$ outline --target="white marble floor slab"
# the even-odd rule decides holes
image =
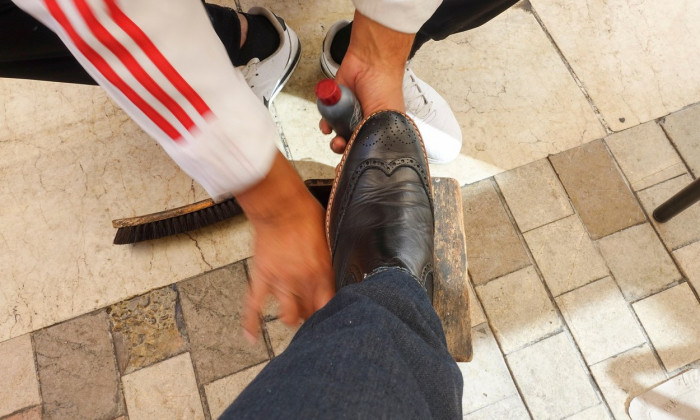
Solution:
[[[617,131],[663,116],[700,101],[700,72],[696,71],[700,63],[700,27],[696,24],[700,16],[700,2],[693,0],[677,0],[669,2],[652,1],[603,0],[571,1],[567,0],[532,0],[533,7],[554,39],[611,129]]]
[[[119,246],[111,244],[116,231],[111,224],[112,219],[140,215],[188,204],[207,196],[202,189],[178,168],[154,141],[144,133],[96,87],[0,79],[0,119],[3,123],[0,130],[0,203],[0,308],[0,342],[142,293],[251,256],[250,228],[242,217],[194,233],[135,245]]]

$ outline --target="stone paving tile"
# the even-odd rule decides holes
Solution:
[[[203,410],[192,364],[189,353],[179,355],[129,374],[122,377],[125,398],[130,420],[177,419],[204,419]]]
[[[700,359],[700,308],[700,304],[686,282],[677,286],[633,304],[634,309],[667,371],[671,372]]]
[[[583,2],[574,2],[566,0],[533,0],[532,4],[549,33],[612,130],[616,131],[666,115],[700,100],[700,75],[696,70],[700,64],[700,57],[687,53],[700,50],[700,29],[695,24],[700,18],[700,4],[693,1],[654,3],[619,0],[591,0]]]
[[[144,295],[113,305],[106,309],[111,322],[113,337],[119,369],[122,374],[127,374],[185,351],[186,342],[179,329],[177,317],[177,292],[172,286],[152,291]]]
[[[662,290],[671,284],[681,279],[681,275],[667,251],[652,228],[650,224],[643,224],[621,231],[599,240],[598,245],[601,253],[626,298],[630,301],[634,301]]]
[[[463,375],[464,385],[462,405],[463,414],[471,413],[496,403],[504,399],[518,394],[505,362],[492,333],[487,324],[482,324],[472,329],[472,340],[474,357],[470,363],[457,363]]]
[[[626,177],[635,192],[680,175],[686,172],[685,166],[662,129],[655,121],[646,123],[612,135],[606,138],[605,141]]]
[[[543,159],[527,165],[496,175],[495,179],[522,233],[538,227],[573,214],[573,210],[566,193],[547,159]]]
[[[218,418],[225,410],[260,372],[268,364],[265,362],[216,381],[204,386],[210,413],[212,418]]]
[[[265,323],[265,325],[270,341],[274,355],[278,356],[287,348],[300,326],[292,327],[285,324],[280,320],[276,320]]]
[[[631,399],[651,387],[665,380],[666,376],[663,370],[647,344],[646,344],[591,366],[591,371],[607,403],[616,419],[628,419],[626,412]]]
[[[699,242],[677,249],[673,253],[687,279],[694,288],[696,292],[700,293],[700,242]]]
[[[487,319],[480,302],[477,297],[471,279],[469,282],[469,296],[470,314],[471,326],[474,327],[486,322],[487,322]]]
[[[652,216],[653,210],[692,182],[691,177],[687,174],[649,188],[638,193],[640,201],[667,248],[674,250],[686,245],[700,240],[700,223],[696,223],[700,218],[700,204],[696,203],[674,217],[670,220],[664,223],[657,223]]]
[[[2,418],[2,420],[42,420],[42,411],[41,406],[36,406],[21,411],[7,417]]]
[[[189,339],[192,356],[200,384],[208,383],[268,359],[268,355],[264,340],[260,339],[252,346],[243,336],[241,325],[244,297],[248,287],[246,272],[242,263],[238,263],[202,275],[178,284],[183,314]]]
[[[602,404],[592,407],[574,415],[566,418],[566,420],[610,420],[611,417],[603,404]]]
[[[580,361],[575,347],[564,333],[560,333],[509,355],[506,358],[512,371],[514,378],[533,417],[537,419],[560,419],[580,412],[599,403],[598,398],[589,378]]]
[[[542,283],[533,267],[528,267],[492,281],[482,286],[477,286],[476,290],[484,305],[485,312],[504,353],[508,354],[522,347],[557,331],[562,327],[561,321]]]
[[[661,123],[683,158],[692,172],[696,177],[700,176],[700,105],[695,105],[688,108],[672,114],[666,117]]]
[[[83,316],[34,333],[34,337],[39,380],[44,407],[44,419],[104,418],[111,419],[124,414],[124,405],[119,383],[119,377],[106,313],[101,311],[96,313]]]
[[[515,395],[502,400],[496,403],[490,405],[472,413],[467,414],[463,414],[463,420],[492,420],[496,419],[501,420],[529,420],[530,417],[519,395]]]
[[[0,370],[3,384],[0,388],[0,417],[40,403],[39,385],[35,366],[31,338],[28,334],[0,343]]]
[[[549,157],[563,184],[576,210],[592,238],[597,239],[644,221],[645,217],[635,198],[620,173],[602,141],[596,141]]]
[[[645,343],[645,339],[627,303],[612,278],[608,277],[557,297],[556,301],[587,363],[591,365],[639,345]]]
[[[595,248],[578,217],[574,215],[533,230],[524,234],[525,239],[552,294],[556,296],[608,275],[608,270],[603,259]]]
[[[494,278],[513,272],[530,264],[529,259],[521,241],[504,208],[490,178],[462,188],[462,194],[464,214],[464,223],[468,255],[469,273],[475,285],[482,284]]]

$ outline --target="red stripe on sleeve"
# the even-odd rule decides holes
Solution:
[[[73,27],[65,14],[55,0],[45,0],[45,3],[52,16],[64,30],[78,49],[105,78],[118,89],[136,106],[167,135],[173,140],[177,140],[181,138],[180,133],[164,118],[144,100],[129,86],[117,74],[102,56],[100,56],[85,40],[84,41]]]
[[[99,41],[109,49],[125,66],[133,76],[137,79],[140,84],[169,110],[189,132],[195,124],[193,121],[181,106],[163,90],[143,68],[125,46],[120,43],[98,20],[88,5],[85,0],[76,0],[75,3],[79,12],[90,29]]]
[[[144,52],[164,75],[180,92],[193,106],[202,116],[210,112],[210,109],[200,96],[184,79],[179,73],[162,54],[140,27],[139,27],[120,9],[114,0],[105,0],[108,10],[115,22],[123,31],[129,35],[132,39]]]

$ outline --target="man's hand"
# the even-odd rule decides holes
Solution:
[[[350,42],[348,48],[335,79],[339,83],[345,85],[353,91],[361,104],[365,117],[379,110],[394,110],[405,112],[405,105],[402,90],[402,85],[406,63],[415,35],[395,31],[376,22],[356,11],[354,18]],[[331,149],[337,153],[343,153],[348,139],[336,136],[331,143]],[[329,134],[333,131],[325,120],[321,120],[319,127],[324,134]]]
[[[329,251],[325,237],[324,214],[322,207],[312,196],[289,163],[281,154],[277,153],[273,166],[264,180],[247,191],[236,197],[255,230],[254,264],[251,273],[250,291],[246,299],[244,330],[251,337],[258,337],[261,311],[267,295],[273,295],[280,303],[280,319],[288,325],[297,324],[300,319],[306,319],[328,302],[334,294],[334,284]]]

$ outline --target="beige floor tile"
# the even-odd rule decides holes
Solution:
[[[685,166],[663,131],[655,121],[646,123],[609,136],[605,141],[622,170],[634,191],[640,190],[680,175],[686,172]]]
[[[119,382],[119,375],[113,349],[107,316],[103,310],[71,320],[34,333],[37,366],[43,405],[43,418],[48,419],[106,418],[115,418],[124,414],[124,404]]]
[[[462,155],[491,166],[482,168],[481,178],[473,178],[474,174],[454,172],[454,176],[462,183],[471,182],[504,170],[512,169],[603,136],[604,132],[593,111],[534,17],[525,7],[515,6],[481,27],[471,31],[453,36],[444,41],[426,44],[413,59],[412,67],[417,75],[441,92],[451,106],[462,128],[463,138]],[[435,174],[452,168],[469,169],[463,162],[456,161],[448,165],[435,166]]]
[[[691,0],[678,1],[671,4],[628,2],[624,0],[597,0],[582,2],[533,0],[532,4],[547,29],[609,125],[615,131],[660,117],[700,100],[700,74],[694,70],[700,63],[699,56],[688,57],[687,52],[700,50],[700,29],[694,24],[700,17],[700,4]]]
[[[663,127],[668,133],[673,143],[679,151],[684,160],[696,177],[700,176],[700,105],[695,105],[668,116],[662,122]]]
[[[694,288],[696,292],[700,292],[700,241],[676,250],[673,254],[677,260],[685,276]]]
[[[469,296],[470,314],[471,326],[475,327],[483,323],[487,322],[487,320],[480,302],[474,289],[474,288],[472,283],[470,279],[469,288]]]
[[[603,404],[601,404],[596,406],[592,407],[574,415],[566,418],[566,420],[608,420],[611,418],[608,412]]]
[[[3,420],[42,420],[42,411],[41,406],[36,406],[31,408],[23,410],[7,417],[4,417]]]
[[[547,159],[543,159],[500,174],[494,177],[522,233],[538,227],[573,214],[573,210],[571,206],[567,195]]]
[[[292,340],[299,328],[299,326],[295,327],[291,327],[285,324],[280,320],[274,320],[265,324],[271,343],[273,352],[275,356],[279,356],[288,346]]]
[[[201,384],[207,384],[245,368],[261,363],[269,358],[264,341],[261,336],[253,346],[244,338],[241,326],[245,295],[248,289],[247,276],[242,262],[210,272],[178,284],[183,315],[190,343],[191,356]]]
[[[613,234],[598,241],[598,245],[601,253],[627,300],[634,301],[652,294],[681,279],[681,276],[667,251],[652,228],[649,224],[642,224]]]
[[[200,397],[189,353],[185,353],[122,377],[124,393],[130,420],[173,419],[204,419]]]
[[[608,275],[608,271],[604,261],[589,238],[577,216],[574,215],[533,230],[524,234],[525,239],[540,270],[552,294],[556,296]]]
[[[567,293],[555,299],[566,322],[588,365],[594,364],[631,348],[645,343],[645,339],[629,307],[612,278],[608,277]]]
[[[0,317],[0,341],[69,319],[116,302],[241,259],[251,254],[251,240],[248,224],[241,218],[187,235],[129,246],[114,246],[112,242],[116,231],[112,226],[113,219],[144,214],[184,205],[205,197],[203,190],[181,171],[155,142],[143,132],[97,88],[64,84],[31,82],[2,79],[0,85],[2,131],[0,135],[0,152],[4,158],[0,164],[0,200],[5,204],[0,221],[0,234],[3,251],[0,255],[0,266],[6,269],[0,288],[0,307],[14,307],[14,315]]]
[[[205,391],[210,412],[212,418],[218,418],[225,410],[240,394],[267,364],[267,362],[265,362],[224,378],[215,381],[205,386]]]
[[[597,239],[644,221],[645,217],[638,203],[620,173],[602,141],[595,141],[550,157],[551,161],[588,232],[593,239]]]
[[[583,367],[576,349],[565,334],[561,333],[507,356],[507,360],[512,371],[514,378],[533,417],[537,419],[561,419],[598,404],[599,400]]]
[[[562,327],[561,321],[542,283],[533,267],[528,267],[492,281],[484,285],[477,286],[476,290],[484,306],[485,312],[504,353],[507,354],[557,331]]]
[[[653,346],[660,357],[667,371],[673,371],[700,359],[700,308],[700,304],[686,282],[632,305],[649,337]]]
[[[468,261],[469,273],[474,284],[478,285],[512,272],[531,264],[524,247],[492,183],[491,178],[461,188],[464,216],[464,225],[468,254]]]
[[[495,419],[504,420],[528,420],[530,417],[519,395],[515,395],[507,398],[469,414],[465,413],[463,415],[463,420],[491,420]]]
[[[700,240],[700,223],[696,223],[700,218],[700,204],[697,203],[677,215],[670,220],[664,223],[657,223],[651,216],[654,210],[660,205],[691,183],[692,179],[687,174],[649,188],[638,193],[639,199],[653,224],[657,230],[667,248],[673,250],[694,242]]]
[[[110,306],[107,310],[112,325],[112,334],[118,363],[121,374],[127,374],[141,368],[163,360],[184,351],[186,347],[186,342],[178,324],[177,292],[174,287],[167,287],[152,291],[141,296]]]
[[[41,398],[39,392],[39,385],[35,365],[31,339],[29,335],[25,335],[0,343],[0,369],[2,373],[4,386],[0,387],[0,417],[7,415],[25,408],[41,403]]]
[[[664,381],[666,377],[664,372],[647,344],[635,348],[599,363],[591,367],[591,371],[607,403],[616,419],[629,419],[626,413],[630,400],[648,388]]]
[[[483,324],[472,329],[472,337],[474,356],[472,362],[458,364],[464,380],[464,388],[462,406],[463,414],[471,413],[496,403],[506,398],[517,395],[517,391],[495,339],[487,324]]]

